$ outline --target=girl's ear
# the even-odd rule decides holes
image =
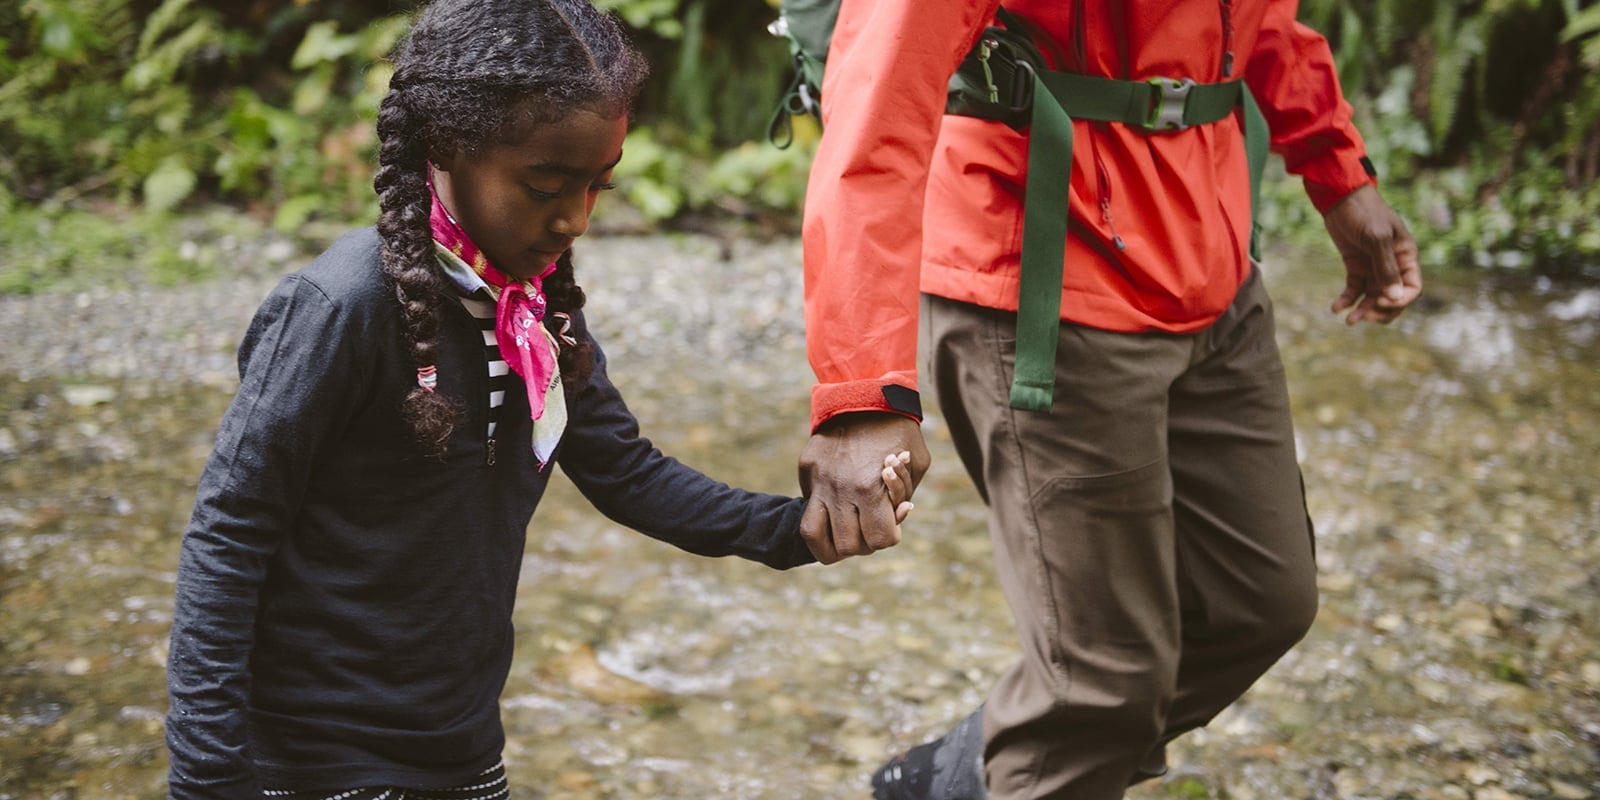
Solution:
[[[445,172],[450,172],[458,154],[455,151],[445,152],[430,149],[428,161],[436,171]]]

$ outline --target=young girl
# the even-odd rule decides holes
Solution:
[[[378,227],[344,236],[304,270],[285,279],[262,304],[240,347],[241,386],[221,425],[182,546],[169,664],[170,793],[173,797],[485,798],[506,796],[498,700],[512,657],[512,609],[527,527],[556,462],[597,508],[615,520],[698,555],[738,555],[781,569],[813,560],[797,529],[804,500],[733,490],[661,454],[646,440],[606,374],[605,359],[585,325],[570,252],[621,154],[629,107],[646,69],[613,21],[582,0],[441,0],[423,12],[395,55],[395,74],[379,115]],[[903,519],[911,479],[901,459],[886,459],[887,499]]]

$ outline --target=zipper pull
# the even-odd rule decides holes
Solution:
[[[989,60],[993,51],[998,48],[999,44],[996,40],[987,38],[980,42],[979,51],[979,58],[985,78],[989,102],[993,104],[998,104],[999,100],[997,84],[995,84]]]
[[[496,450],[497,440],[492,437],[487,439],[486,444],[486,466],[495,466],[496,462]]]
[[[1100,157],[1097,147],[1094,147],[1094,154],[1100,197],[1099,205],[1102,212],[1102,218],[1112,236],[1112,243],[1119,252],[1125,252],[1127,248],[1124,240],[1117,234],[1111,207],[1111,189],[1108,171]]]
[[[1102,212],[1102,219],[1107,224],[1109,231],[1112,235],[1112,243],[1119,252],[1125,252],[1127,248],[1124,240],[1116,232],[1114,221],[1110,206],[1110,200],[1103,197],[1100,204]]]

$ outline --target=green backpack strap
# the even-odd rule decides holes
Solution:
[[[1050,411],[1053,399],[1062,289],[1074,123],[1058,99],[1046,88],[1042,79],[1035,73],[1023,214],[1023,239],[1016,333],[1016,355],[1010,405],[1021,410]]]
[[[1253,261],[1261,262],[1260,238],[1261,226],[1259,219],[1261,204],[1260,200],[1261,186],[1269,151],[1270,135],[1268,124],[1248,87],[1241,82],[1241,101],[1244,119],[1244,137],[1250,178],[1252,219],[1249,255]]]
[[[1252,218],[1249,257],[1260,261],[1259,230],[1260,186],[1268,154],[1269,136],[1267,122],[1243,80],[1207,85],[1161,78],[1144,81],[1129,81],[1058,72],[1035,74],[1023,212],[1023,235],[1016,330],[1016,356],[1010,404],[1014,409],[1048,412],[1052,407],[1068,214],[1072,143],[1072,118],[1116,122],[1156,134],[1219,121],[1241,109],[1251,192]]]

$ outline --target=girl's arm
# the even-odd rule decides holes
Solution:
[[[737,489],[709,477],[664,454],[640,434],[638,423],[607,376],[605,355],[596,344],[596,366],[590,381],[570,400],[571,418],[557,456],[562,469],[592,504],[611,520],[693,553],[706,556],[737,556],[783,569],[815,560],[797,531],[805,500]],[[589,335],[580,315],[574,317],[579,336]]]
[[[220,424],[215,445],[200,479],[194,511],[181,546],[168,668],[170,710],[166,721],[172,798],[261,798],[261,791],[251,765],[245,719],[250,686],[248,670],[261,589],[268,563],[299,509],[317,452],[339,411],[339,387],[352,380],[351,371],[361,368],[345,355],[336,307],[314,284],[291,276],[271,293],[257,312],[239,348],[241,386]]]

